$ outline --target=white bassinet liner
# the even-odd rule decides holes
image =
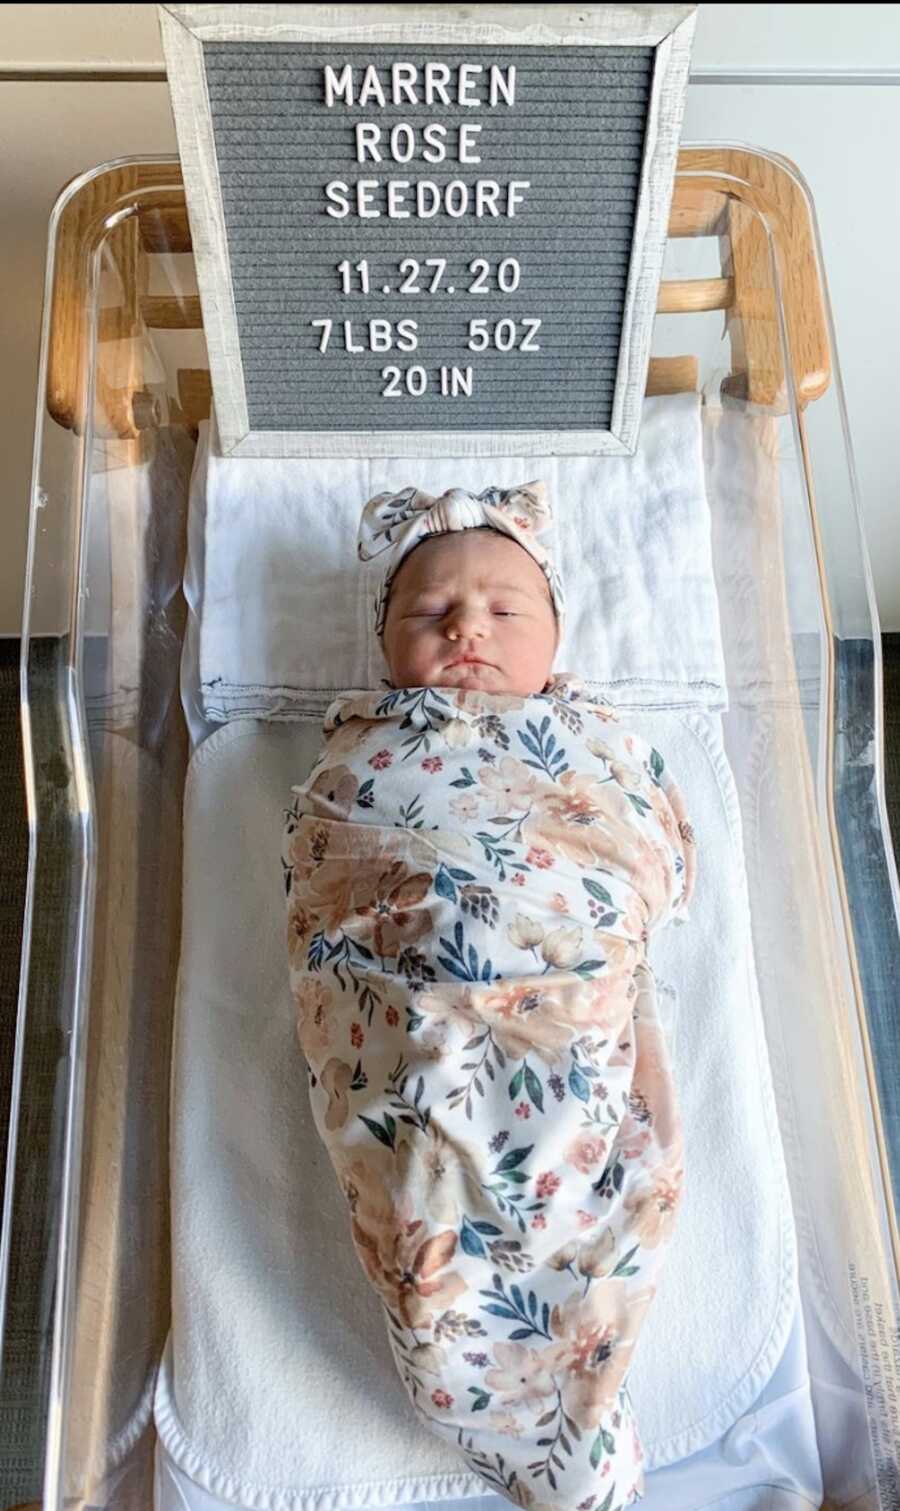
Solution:
[[[201,689],[186,705],[201,734],[204,722],[244,717],[279,719],[324,713],[336,690],[380,686],[386,672],[372,627],[372,576],[382,570],[379,561],[364,568],[356,561],[355,542],[360,510],[368,496],[421,480],[423,462],[409,459],[223,459],[216,454],[214,436],[203,426],[192,479],[186,589],[190,607],[187,658]],[[538,477],[546,479],[556,519],[549,544],[563,574],[567,601],[565,633],[556,669],[573,671],[618,706],[727,708],[724,663],[710,545],[710,514],[705,492],[699,395],[685,394],[645,400],[639,448],[634,457],[440,458],[427,461],[429,492],[456,485],[478,492],[491,482],[506,487]]]
[[[760,1511],[797,1511],[822,1504],[821,1468],[814,1434],[802,1309],[798,1302],[784,1355],[757,1400],[716,1443],[683,1460],[647,1474],[640,1511]],[[231,1511],[233,1504],[204,1488],[185,1473],[161,1444],[157,1442],[154,1511]],[[398,1507],[398,1511],[508,1511],[509,1502],[498,1496],[477,1494],[462,1500],[423,1501]]]
[[[186,789],[183,939],[173,1072],[173,1320],[171,1352],[157,1392],[156,1420],[162,1443],[178,1467],[203,1488],[246,1507],[334,1508],[451,1499],[480,1493],[480,1481],[461,1470],[450,1449],[418,1426],[390,1360],[381,1314],[348,1241],[346,1210],[313,1127],[283,962],[279,849],[283,805],[319,746],[317,727],[236,722],[222,728],[194,753]],[[651,957],[663,983],[678,982],[678,998],[661,993],[686,1132],[686,1196],[659,1289],[636,1352],[630,1385],[651,1471],[715,1444],[752,1407],[785,1350],[798,1303],[795,1240],[752,962],[739,812],[716,715],[656,711],[628,721],[657,743],[689,797],[704,857],[690,929],[660,935]],[[801,1474],[815,1449],[809,1413],[796,1443]]]

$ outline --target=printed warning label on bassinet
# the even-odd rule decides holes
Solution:
[[[895,1325],[890,1307],[872,1295],[869,1277],[860,1273],[852,1261],[849,1265],[849,1276],[866,1402],[866,1409],[881,1511],[900,1511],[900,1328]]]

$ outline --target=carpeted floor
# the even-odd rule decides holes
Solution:
[[[885,773],[888,809],[895,854],[900,867],[900,632],[882,636],[883,662]]]
[[[19,717],[19,665],[20,645],[18,640],[0,639],[0,781],[4,795],[0,808],[0,1191],[2,1187],[11,1081],[28,851],[26,814]]]

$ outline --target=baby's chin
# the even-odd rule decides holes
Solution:
[[[502,667],[483,664],[468,663],[455,666],[439,668],[427,673],[420,672],[411,680],[400,680],[393,678],[395,685],[440,687],[526,696],[541,691],[539,687],[523,687],[521,678],[517,679],[504,671]]]

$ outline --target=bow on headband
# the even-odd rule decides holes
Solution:
[[[376,594],[375,609],[376,634],[383,634],[391,582],[405,556],[425,538],[485,526],[512,538],[532,556],[547,578],[561,634],[564,605],[562,584],[552,558],[536,537],[553,524],[544,481],[536,480],[508,490],[493,486],[476,495],[461,489],[451,489],[435,497],[410,486],[396,493],[386,492],[376,495],[364,507],[359,529],[358,556],[366,562],[390,551],[388,563]]]

